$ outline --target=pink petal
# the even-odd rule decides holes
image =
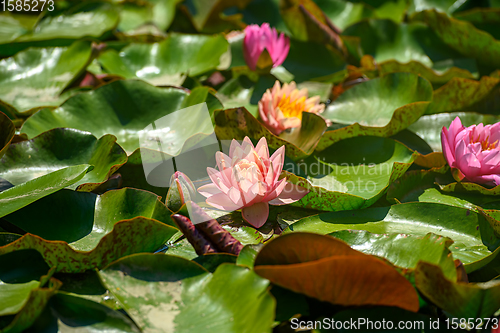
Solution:
[[[206,203],[218,209],[224,210],[227,211],[232,211],[237,210],[241,208],[241,206],[234,203],[227,195],[223,193],[219,193],[212,196],[206,199]]]
[[[255,148],[255,150],[260,157],[264,159],[269,159],[269,152],[266,138],[264,137],[262,137],[257,144]]]
[[[266,190],[265,185],[260,182],[257,182],[250,188],[248,192],[244,192],[243,195],[245,202],[245,206],[249,206],[261,201],[264,197]]]
[[[280,205],[289,204],[297,201],[301,199],[310,192],[309,190],[303,187],[287,182],[285,187],[278,197],[270,201],[269,200],[269,204],[274,205]]]
[[[224,170],[226,168],[231,167],[231,158],[227,155],[219,151],[217,151],[215,157],[216,155],[216,161],[220,171]]]
[[[265,178],[265,183],[269,185],[269,186],[273,186],[275,182],[275,176],[273,164],[271,161],[270,167]]]
[[[229,151],[229,157],[232,159],[234,155],[234,152],[237,147],[240,147],[240,145],[237,140],[233,139],[231,142],[231,143]]]
[[[475,155],[469,153],[464,155],[460,156],[457,160],[458,167],[463,174],[469,179],[471,179],[476,176],[480,174],[481,166],[480,162],[478,160],[475,156]]]
[[[250,224],[259,229],[266,222],[269,215],[269,206],[267,202],[260,202],[248,207],[244,207],[242,210],[242,215],[245,220]]]
[[[496,186],[500,185],[500,175],[496,174],[491,174],[493,175],[486,175],[479,177],[476,179],[474,181],[481,184],[492,186]]]
[[[207,167],[207,172],[209,176],[213,183],[214,184],[221,190],[221,192],[227,193],[228,190],[230,186],[224,180],[224,178],[220,172],[213,168]]]
[[[496,150],[490,150],[492,151],[488,151],[488,152],[482,161],[482,164],[487,166],[494,167],[499,165],[500,163],[500,151]]]
[[[451,149],[448,138],[448,130],[443,126],[441,134],[442,149],[444,156],[446,160],[450,166],[454,166],[455,158],[453,151]]]
[[[274,181],[275,183],[278,179],[281,173],[283,166],[284,162],[285,154],[284,155],[285,146],[281,146],[278,150],[277,149],[271,157],[270,160],[271,164],[272,163],[274,170],[275,175],[275,179]]]
[[[220,189],[214,184],[208,184],[198,188],[198,192],[205,197],[209,197],[216,194],[222,193]]]
[[[274,186],[267,194],[264,198],[263,201],[270,201],[274,199],[279,196],[285,187],[287,183],[285,178],[274,184]]]
[[[241,192],[237,189],[233,187],[232,186],[226,195],[234,204],[240,207],[243,205],[243,201],[242,199]]]

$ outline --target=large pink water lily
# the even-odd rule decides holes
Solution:
[[[268,23],[264,23],[260,26],[256,25],[248,25],[245,29],[245,35],[243,45],[244,57],[247,64],[251,70],[255,70],[259,59],[263,51],[267,50],[272,61],[274,67],[281,65],[285,60],[288,54],[290,46],[289,38],[282,33],[279,36],[275,28],[271,29]]]
[[[480,184],[492,186],[500,185],[500,150],[499,146],[500,134],[500,123],[485,126],[481,124],[468,127],[463,126],[459,117],[455,117],[449,128],[443,127],[441,135],[442,147],[443,152],[446,159],[451,168],[457,170],[456,174],[459,180],[464,180]]]
[[[291,184],[284,178],[279,180],[283,166],[285,154],[285,146],[280,147],[270,158],[266,138],[261,138],[255,148],[250,139],[245,137],[241,145],[234,139],[230,147],[229,156],[221,152],[216,152],[216,158],[218,169],[206,168],[212,183],[199,188],[198,192],[207,198],[206,202],[216,208],[228,211],[242,209],[242,216],[249,223],[258,228],[266,222],[269,214],[269,205],[280,205],[292,203],[300,199],[308,193],[307,189]]]
[[[295,82],[285,83],[282,87],[279,81],[276,81],[272,89],[267,89],[260,101],[258,102],[258,106],[260,118],[264,125],[277,136],[286,129],[300,127],[302,119],[302,112],[308,112],[318,114],[324,111],[325,105],[320,102],[320,96],[308,97],[308,90],[305,88],[298,90]]]

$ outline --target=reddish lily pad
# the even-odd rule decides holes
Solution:
[[[393,306],[416,312],[419,308],[418,296],[412,285],[390,265],[373,256],[367,255],[352,249],[345,243],[332,237],[306,233],[292,233],[278,238],[266,244],[256,257],[254,269],[257,274],[284,288],[324,301],[345,306],[359,306],[366,305]]]

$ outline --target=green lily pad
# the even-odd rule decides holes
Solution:
[[[63,190],[40,200],[23,209],[5,217],[8,222],[30,233],[0,248],[0,253],[7,253],[24,249],[34,249],[40,252],[51,267],[56,266],[57,270],[63,272],[79,272],[97,267],[102,267],[119,258],[128,254],[140,252],[148,252],[156,250],[177,232],[170,218],[171,212],[159,200],[157,196],[151,193],[134,189],[124,189],[109,191],[100,196],[90,193]],[[63,223],[71,218],[72,224]]]
[[[216,33],[224,31],[241,29],[245,26],[241,19],[241,15],[221,15],[224,10],[228,8],[235,7],[242,9],[246,7],[252,0],[210,0],[206,1],[202,0],[186,0],[183,4],[185,7],[187,13],[189,13],[191,22],[197,31],[204,33]]]
[[[80,180],[70,186],[70,188],[88,192],[93,190],[108,179],[111,174],[127,161],[127,155],[116,142],[116,138],[111,135],[106,135],[98,140],[92,134],[76,130],[57,128],[43,133],[33,139],[13,144],[9,146],[4,157],[0,159],[0,177],[14,185],[25,182],[65,167],[86,163],[94,166],[93,170],[89,172]]]
[[[10,118],[5,115],[4,113],[0,112],[0,159],[6,153],[7,149],[15,135],[15,127]]]
[[[441,142],[441,131],[444,125],[448,129],[453,120],[458,116],[461,120],[462,124],[467,127],[476,124],[483,123],[484,125],[493,124],[500,121],[500,117],[493,115],[485,115],[472,112],[454,112],[452,113],[445,113],[430,115],[425,115],[407,128],[412,131],[426,141],[433,150],[438,152],[442,151]]]
[[[417,61],[412,60],[406,63],[399,62],[395,60],[388,60],[380,63],[378,65],[380,75],[384,75],[388,73],[397,72],[410,72],[416,74],[418,74],[433,84],[433,86],[440,86],[455,78],[473,79],[477,78],[477,73],[474,74],[465,69],[454,67],[449,68],[443,71],[431,68]]]
[[[0,63],[0,101],[5,105],[0,107],[21,112],[34,108],[59,105],[65,98],[60,95],[65,88],[83,71],[90,59],[91,51],[90,42],[78,41],[68,47],[42,48],[31,48],[21,52],[10,58],[3,59]]]
[[[452,0],[413,0],[408,9],[409,13],[417,12],[428,9],[436,9],[440,11],[445,13],[452,14],[458,11],[462,10],[467,6],[471,4],[474,5],[473,1],[469,0],[461,1],[458,3]]]
[[[462,78],[453,78],[446,84],[435,91],[433,95],[433,100],[425,114],[435,114],[445,112],[467,111],[472,110],[477,112],[492,113],[491,103],[483,103],[487,98],[491,99],[491,93],[495,94],[500,79],[486,76],[484,76],[478,81]]]
[[[0,16],[0,44],[8,43],[14,40],[18,37],[28,32],[32,27],[36,20],[36,16],[35,18],[27,21],[25,16],[12,14],[8,12],[3,12]]]
[[[428,202],[444,204],[469,209],[477,211],[478,207],[487,208],[500,208],[500,199],[490,196],[484,195],[480,195],[476,192],[465,193],[459,192],[442,192],[437,188],[427,185],[423,185],[422,187],[418,188],[414,191],[410,191],[405,195],[403,195],[402,199],[397,198],[401,203],[418,201],[419,202]],[[395,193],[391,193],[392,197]]]
[[[135,78],[140,78],[154,85],[181,85],[187,75],[196,76],[215,69],[224,69],[228,67],[230,62],[230,55],[228,51],[229,45],[226,39],[221,35],[208,36],[196,35],[170,34],[163,42],[148,44],[131,44],[118,52],[112,49],[100,54],[99,61],[108,73],[120,75],[128,79]]]
[[[434,9],[430,9],[419,12],[412,16],[412,21],[422,21],[426,23],[445,44],[467,57],[476,59],[481,64],[495,68],[500,66],[500,41],[496,40],[489,34],[474,27],[471,23],[452,18],[445,14]]]
[[[259,76],[256,82],[253,82],[247,75],[241,74],[230,79],[218,90],[216,95],[221,101],[225,108],[232,108],[245,107],[253,116],[257,118],[259,113],[258,110],[258,104],[266,90],[271,89],[276,82],[276,78],[271,75]]]
[[[402,176],[411,165],[415,157],[414,153],[403,145],[391,139],[374,137],[356,137],[338,142],[321,152],[314,154],[297,165],[308,174],[306,179],[287,173],[288,181],[309,189],[310,191],[307,195],[293,205],[320,210],[330,210],[335,211],[356,209],[369,206],[382,196],[391,182]]]
[[[293,130],[290,134],[284,134],[277,137],[273,134],[260,122],[244,108],[238,108],[219,111],[215,112],[215,132],[220,140],[230,140],[234,139],[241,140],[246,136],[257,140],[262,137],[266,138],[269,147],[276,149],[284,145],[286,155],[295,160],[310,155],[314,150],[326,127],[324,119],[314,114],[305,112],[303,114],[302,126]],[[238,124],[246,124],[242,127]]]
[[[426,79],[411,73],[391,73],[381,77],[361,83],[346,91],[324,110],[322,116],[337,123],[349,125],[338,129],[328,130],[322,137],[317,147],[319,151],[323,150],[339,140],[362,135],[385,136],[391,136],[404,129],[417,120],[426,110],[432,97],[432,86]]]
[[[158,148],[157,141],[159,137],[167,154],[177,155],[186,141],[197,133],[206,132],[206,134],[196,136],[198,142],[214,131],[208,114],[203,114],[204,108],[195,108],[193,112],[200,123],[196,127],[191,124],[189,128],[184,125],[180,131],[181,124],[186,124],[183,112],[174,112],[188,107],[192,105],[187,93],[184,89],[170,87],[166,88],[155,87],[144,82],[133,80],[124,81],[115,81],[89,92],[76,95],[69,99],[65,103],[55,110],[41,110],[29,118],[24,124],[20,131],[32,137],[50,129],[60,127],[74,128],[85,131],[89,131],[97,137],[109,134],[116,136],[119,143],[128,154],[140,147],[150,147]],[[156,121],[167,115],[158,126],[166,126],[155,132],[152,127]],[[211,96],[207,91],[207,104],[212,105]],[[148,138],[152,132],[156,137]],[[200,103],[197,93],[196,103]],[[204,91],[208,88],[197,88],[198,89]],[[212,106],[208,111],[213,112]]]
[[[125,311],[131,316],[141,329],[148,331],[189,332],[245,332],[249,333],[270,331],[274,317],[275,301],[268,292],[269,282],[259,277],[252,270],[230,264],[221,264],[212,275],[194,262],[178,257],[160,254],[156,255],[143,254],[125,257],[99,272],[104,283],[122,304]],[[159,320],[158,313],[169,313]]]
[[[376,234],[361,230],[344,230],[331,233],[329,235],[342,240],[349,244],[354,249],[369,254],[385,258],[396,266],[403,268],[416,268],[419,261],[429,262],[440,266],[448,279],[455,280],[457,276],[454,262],[449,249],[453,242],[451,239],[430,233],[424,236],[419,236],[394,233]]]
[[[282,65],[287,71],[293,75],[290,79],[298,83],[306,81],[318,81],[339,82],[344,78],[346,63],[344,57],[335,49],[329,45],[325,45],[312,42],[308,42],[291,39],[289,53],[286,59]]]
[[[369,208],[361,210],[325,213],[305,218],[291,225],[285,232],[304,231],[325,234],[343,230],[364,230],[375,234],[398,233],[422,237],[431,233],[452,239],[454,242],[449,248],[455,258],[460,260],[465,264],[473,263],[491,254],[483,243],[479,226],[488,224],[484,217],[477,213],[468,209],[435,203],[405,203],[388,207]]]
[[[56,240],[68,242],[73,249],[81,251],[89,251],[96,247],[103,236],[111,232],[115,223],[121,221],[141,217],[158,221],[172,226],[176,225],[170,219],[171,213],[156,195],[145,191],[128,188],[109,191],[101,195],[90,193],[82,193],[69,190],[62,190],[44,198],[19,211],[4,217],[9,222],[28,232],[48,240]],[[64,224],[61,222],[73,215],[71,224]]]
[[[7,189],[0,193],[0,218],[18,210],[44,197],[56,192],[77,182],[82,179],[91,167],[87,164],[79,165],[66,167],[20,184]]]
[[[258,253],[261,249],[262,248],[262,244],[248,244],[250,245],[245,245],[244,247],[238,256],[236,264],[242,266],[248,267],[249,268],[253,268],[255,259]]]
[[[45,311],[41,314],[37,321],[31,326],[27,333],[34,332],[60,331],[69,332],[93,332],[106,330],[119,333],[139,333],[140,331],[133,321],[124,314],[105,305],[74,295],[67,294],[60,291],[49,300]]]
[[[141,28],[141,26],[152,23],[160,30],[165,31],[173,21],[176,7],[180,0],[147,0],[143,2],[139,2],[121,3],[120,20],[118,27],[118,30],[126,33],[133,33],[133,31]]]
[[[275,27],[279,31],[284,33],[289,34],[288,29],[281,16],[279,10],[280,0],[252,0],[245,8],[240,11],[243,16],[243,21],[248,24],[256,24],[260,25],[263,23],[269,23],[271,27]]]
[[[120,257],[135,253],[144,252],[151,252],[157,249],[177,231],[174,228],[154,220],[142,217],[138,217],[128,220],[123,220],[115,223],[113,230],[104,236],[95,248],[91,251],[84,252],[75,250],[65,242],[57,241],[48,241],[31,234],[26,234],[18,240],[3,247],[0,247],[0,254],[26,249],[34,249],[43,254],[46,262],[50,265],[55,266],[57,271],[78,273],[90,269],[103,267]],[[147,242],[142,240],[147,238]]]
[[[343,54],[345,50],[342,39],[340,38],[338,29],[332,26],[328,19],[320,8],[311,0],[290,0],[280,2],[280,13],[289,30],[297,40],[315,42],[321,44],[327,44]]]
[[[455,182],[445,185],[440,185],[440,190],[444,192],[455,192],[468,193],[477,195],[480,194],[492,196],[498,196],[500,193],[500,186],[496,186],[492,188],[486,188],[479,184],[468,182]]]
[[[433,165],[432,163],[439,161],[437,158],[432,158],[433,155],[428,155],[434,152],[429,145],[421,138],[417,135],[407,129],[404,130],[399,132],[395,135],[391,136],[390,138],[395,140],[403,144],[412,150],[417,152],[420,154],[418,159],[423,163],[427,163]],[[439,165],[444,165],[444,162]]]
[[[323,114],[326,118],[338,123],[345,124],[351,124],[358,121],[361,125],[381,127],[386,126],[391,119],[394,110],[411,103],[426,101],[430,101],[432,97],[432,89],[428,81],[416,75],[409,73],[393,73],[371,80],[359,84],[343,93],[339,98],[330,104]],[[363,99],[356,98],[363,95]],[[387,98],[390,96],[394,98]]]
[[[495,27],[500,23],[500,8],[483,8],[477,7],[469,10],[464,11],[454,14],[454,18],[472,23],[477,29],[487,32],[492,35],[495,39],[499,39],[500,35]]]
[[[156,184],[159,186],[152,185],[148,180],[144,170],[144,163],[151,163],[152,165],[161,164],[163,161],[162,156],[166,160],[172,157],[166,154],[161,154],[161,152],[152,150],[140,149],[142,150],[137,150],[128,157],[128,161],[117,171],[122,177],[123,183],[123,187],[130,187],[150,191],[165,199],[168,191],[168,186],[166,183],[170,180],[168,176],[165,176],[165,184],[160,184]]]
[[[430,28],[421,22],[403,23],[398,24],[392,20],[388,19],[371,19],[359,22],[350,26],[343,31],[343,35],[355,37],[359,38],[361,42],[360,46],[364,54],[369,54],[373,56],[377,62],[382,62],[391,60],[395,60],[402,63],[406,63],[410,61],[417,61],[426,66],[435,69],[444,70],[454,66],[460,66],[464,56],[440,40],[437,34]],[[460,60],[457,64],[455,60]]]
[[[486,282],[492,280],[500,275],[500,248],[498,248],[488,256],[470,265],[469,266],[470,273],[468,273],[469,281],[480,282]]]
[[[487,283],[479,283],[475,284],[469,283],[463,283],[451,281],[444,276],[441,270],[438,266],[421,261],[418,265],[415,271],[415,283],[418,290],[426,297],[436,305],[454,317],[461,318],[484,318],[492,316],[500,307],[500,282],[496,281],[492,281]]]
[[[0,291],[3,295],[0,307],[0,315],[12,315],[12,319],[6,327],[0,327],[4,333],[13,333],[22,332],[29,327],[41,313],[49,300],[61,286],[61,282],[54,278],[50,278],[50,274],[42,277],[39,282],[34,280],[26,283],[14,284],[7,284],[0,281]]]
[[[207,270],[212,273],[223,263],[236,264],[237,256],[233,254],[221,253],[208,253],[210,254],[203,255],[193,259],[193,261],[204,267]]]
[[[106,2],[88,2],[74,7],[59,15],[51,15],[50,11],[32,27],[26,29],[14,39],[11,38],[10,43],[2,45],[0,53],[1,56],[10,56],[30,46],[65,46],[70,44],[74,41],[84,37],[98,38],[103,36],[107,32],[111,30],[117,25],[119,17],[117,8],[113,4]],[[38,2],[38,6],[41,10],[42,4],[45,4],[45,11],[49,10],[51,5],[48,0],[46,3]]]
[[[373,17],[374,13],[374,10],[362,2],[356,3],[343,0],[314,0],[314,1],[335,26],[342,30],[355,23],[367,18]]]

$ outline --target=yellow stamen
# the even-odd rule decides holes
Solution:
[[[496,148],[499,141],[499,140],[494,141],[496,142],[490,143],[489,142],[489,135],[485,140],[481,141],[481,147],[483,151],[485,150],[489,150],[494,149]],[[470,141],[471,144],[479,142],[479,137],[476,139],[472,138],[474,137],[472,135]]]
[[[302,116],[302,112],[305,111],[305,105],[306,97],[302,97],[293,101],[290,101],[290,96],[283,94],[282,98],[278,104],[278,107],[286,118],[296,117],[301,120]]]

